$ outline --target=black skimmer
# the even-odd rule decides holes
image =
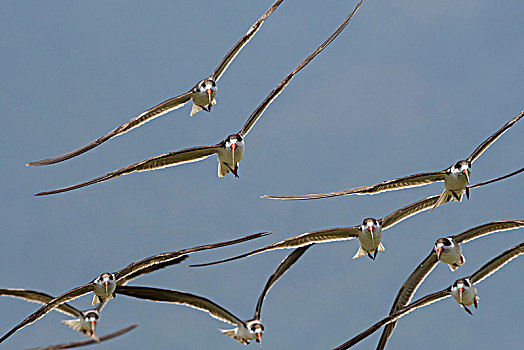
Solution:
[[[98,341],[99,339],[96,334],[96,328],[100,315],[100,311],[106,303],[100,303],[94,308],[82,311],[75,308],[67,303],[64,303],[55,308],[55,310],[76,318],[72,320],[63,320],[62,323],[73,329],[82,333],[88,337]],[[42,304],[46,304],[56,298],[44,293],[26,289],[9,288],[5,289],[0,289],[0,295],[10,296],[28,301]]]
[[[40,196],[61,193],[112,179],[119,176],[137,172],[153,170],[202,160],[215,154],[218,154],[218,176],[222,177],[231,172],[238,178],[238,163],[242,159],[244,151],[244,139],[267,108],[272,103],[291,81],[294,76],[301,70],[339,35],[348,24],[360,6],[363,0],[360,1],[339,27],[311,54],[303,61],[275,87],[259,106],[255,109],[239,132],[235,134],[230,135],[224,140],[214,145],[189,148],[156,156],[114,171],[107,174],[78,184],[59,189],[37,193],[35,196]]]
[[[438,239],[430,253],[418,266],[404,283],[400,289],[396,297],[390,312],[392,314],[409,304],[418,288],[436,266],[440,260],[449,266],[451,271],[455,271],[459,266],[465,263],[465,259],[462,253],[461,244],[493,233],[516,229],[520,228],[524,226],[524,220],[506,220],[502,221],[496,221],[481,225],[467,230],[459,234]],[[390,323],[384,327],[377,349],[384,349],[388,340],[393,332],[396,325],[396,321]]]
[[[91,339],[82,341],[72,342],[67,343],[35,348],[29,350],[48,350],[67,349],[79,347],[97,343],[112,339],[119,336],[125,334],[139,326],[135,324],[114,332],[100,337],[98,341]]]
[[[448,168],[440,171],[420,173],[385,181],[372,185],[362,186],[340,191],[318,194],[309,194],[297,196],[282,196],[264,195],[260,197],[265,198],[283,200],[301,200],[316,199],[355,194],[359,195],[374,194],[390,191],[414,187],[418,187],[436,182],[444,182],[445,189],[435,207],[445,203],[450,200],[461,201],[464,192],[469,200],[469,186],[472,163],[492,144],[520,119],[524,116],[524,110],[520,114],[513,118],[494,133],[475,149],[471,155],[464,160],[460,160]]]
[[[276,0],[271,6],[250,28],[247,32],[231,49],[224,57],[211,76],[198,82],[194,87],[184,94],[174,97],[151,108],[90,143],[80,148],[60,156],[28,163],[27,166],[34,166],[54,164],[77,156],[86,152],[116,136],[123,134],[155,118],[177,109],[183,106],[191,100],[193,101],[193,106],[190,115],[192,116],[201,110],[211,111],[212,105],[216,104],[215,98],[217,90],[216,84],[225,71],[242,49],[258,31],[266,19],[276,10],[283,0]]]
[[[55,308],[67,302],[92,292],[94,293],[93,304],[106,301],[115,297],[115,292],[119,287],[123,286],[131,280],[148,273],[173,265],[178,264],[185,260],[191,253],[204,250],[222,247],[254,239],[270,234],[267,232],[263,232],[249,235],[241,238],[228,241],[194,247],[172,252],[158,254],[133,263],[114,273],[104,273],[90,282],[81,286],[75,288],[51,300],[45,304],[38,310],[29,316],[13,328],[0,339],[0,343],[18,330],[36,321]]]
[[[524,253],[524,242],[507,250],[491,260],[471,275],[467,277],[456,280],[452,285],[440,291],[433,293],[421,298],[402,308],[378,322],[369,328],[335,349],[338,350],[348,349],[357,343],[376,331],[381,327],[396,321],[403,316],[416,309],[444,299],[451,296],[460,304],[469,315],[473,314],[467,307],[473,305],[477,308],[479,299],[475,285],[494,273],[506,264]]]
[[[117,293],[129,296],[159,302],[163,302],[179,304],[189,306],[207,312],[213,317],[221,321],[235,325],[235,328],[227,330],[219,330],[224,334],[243,344],[249,344],[250,341],[254,340],[260,343],[264,328],[261,322],[261,311],[263,302],[266,295],[271,288],[280,278],[305,252],[311,245],[297,248],[283,260],[268,280],[258,300],[253,319],[243,321],[221,306],[206,298],[188,293],[173,290],[145,287],[126,286],[118,289]]]
[[[349,227],[336,228],[328,229],[305,233],[297,236],[280,241],[265,247],[254,250],[250,252],[214,262],[189,265],[189,267],[198,267],[207,266],[243,258],[270,250],[295,248],[312,244],[346,240],[358,238],[360,246],[353,259],[367,254],[370,258],[374,260],[378,251],[383,251],[384,247],[381,242],[382,235],[382,231],[416,214],[433,208],[435,204],[441,199],[441,195],[437,194],[418,201],[401,208],[381,219],[366,218],[361,225]],[[481,187],[510,177],[519,174],[524,171],[524,167],[518,170],[500,177],[479,183],[470,186],[470,189]],[[448,203],[452,198],[446,197]]]

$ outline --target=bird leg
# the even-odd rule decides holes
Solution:
[[[368,252],[367,254],[370,259],[375,260],[375,257],[371,255],[372,254]],[[376,256],[376,251],[375,254]]]
[[[455,191],[451,191],[452,194],[455,199],[460,202],[460,198]]]
[[[373,259],[374,261],[376,257],[378,252],[378,248],[374,251]]]
[[[469,196],[470,188],[468,185],[466,188],[466,196],[469,201]]]

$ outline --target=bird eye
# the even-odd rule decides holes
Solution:
[[[243,139],[239,134],[237,137],[237,141],[242,142],[243,140]]]
[[[214,82],[212,82],[212,86],[215,87],[216,87],[216,83]]]

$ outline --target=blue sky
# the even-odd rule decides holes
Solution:
[[[158,154],[193,146],[215,144],[239,129],[265,96],[336,28],[356,3],[336,0],[326,2],[285,0],[233,63],[219,82],[217,102],[212,112],[189,117],[189,106],[161,117],[72,160],[48,167],[26,168],[27,162],[62,154],[87,143],[156,104],[185,91],[211,73],[224,55],[273,1],[184,2],[94,1],[80,4],[76,2],[14,1],[4,4],[0,22],[2,127],[0,131],[2,190],[1,287],[29,288],[57,295],[89,281],[105,271],[115,271],[132,262],[154,254],[238,237],[248,233],[271,230],[275,235],[242,245],[193,255],[187,262],[196,263],[226,257],[311,230],[360,224],[366,216],[380,218],[405,205],[443,190],[441,184],[371,196],[356,196],[314,201],[280,202],[259,199],[260,194],[297,194],[338,190],[419,172],[443,169],[468,155],[487,137],[524,108],[522,61],[524,49],[521,1],[474,1],[421,3],[417,1],[365,1],[352,22],[332,44],[296,76],[279,98],[270,106],[249,135],[237,179],[230,176],[218,180],[215,159],[148,173],[134,174],[61,195],[35,199],[31,194],[80,182]],[[523,219],[523,176],[473,191],[470,200],[418,215],[384,232],[383,243],[386,249],[376,260],[351,259],[358,247],[356,240],[315,246],[269,291],[262,313],[265,330],[264,349],[327,349],[337,346],[387,314],[398,288],[431,248],[435,240],[493,220]],[[521,299],[523,263],[516,260],[478,286],[481,305],[472,318],[450,299],[411,314],[399,323],[388,348],[423,346],[427,349],[516,347],[524,342],[521,326]],[[136,322],[141,326],[133,333],[97,348],[202,348],[229,349],[242,347],[216,330],[229,326],[190,308],[139,301],[120,295],[105,308],[97,331],[102,335]],[[176,289],[206,296],[244,319],[252,317],[259,292],[286,252],[276,251],[202,270],[176,266],[137,280],[133,284]],[[467,263],[454,273],[439,265],[417,292],[417,297],[441,289],[472,272],[500,252],[522,241],[522,229],[485,237],[464,246]],[[523,167],[522,124],[516,124],[472,165],[472,182],[483,181]],[[81,339],[79,335],[59,323],[63,315],[53,313],[6,340],[5,348],[24,348]],[[2,297],[0,331],[4,333],[35,310],[36,305]],[[373,348],[378,340],[378,334],[361,343],[361,349]],[[86,309],[91,299],[86,297],[72,303]]]

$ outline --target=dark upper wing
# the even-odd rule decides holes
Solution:
[[[501,231],[511,230],[519,228],[524,226],[524,220],[503,220],[501,221],[496,221],[481,225],[467,230],[452,237],[456,243],[464,243],[489,234]]]
[[[197,161],[204,159],[218,152],[219,145],[212,146],[202,146],[185,149],[156,156],[128,166],[99,177],[74,185],[54,190],[37,193],[33,196],[40,196],[60,193],[80,188],[115,178],[119,176],[135,172],[139,172],[160,169]]]
[[[283,0],[276,0],[271,6],[250,28],[246,34],[236,43],[224,57],[213,73],[212,78],[217,82],[231,63],[244,47],[258,31],[264,22],[266,18],[270,16],[274,10],[276,10]]]
[[[360,231],[358,226],[354,226],[352,227],[348,227],[328,229],[305,233],[298,236],[283,240],[265,247],[254,250],[250,252],[226,259],[208,263],[188,265],[191,267],[199,267],[212,265],[239,259],[261,253],[267,251],[279,249],[288,249],[306,246],[316,243],[322,243],[334,241],[347,240],[353,239],[358,237]]]
[[[474,189],[473,188],[482,186],[495,182],[505,179],[518,174],[524,171],[524,167],[520,169],[513,172],[497,178],[482,182],[475,184],[470,186],[470,189]]]
[[[255,110],[250,116],[239,133],[244,136],[248,134],[256,122],[272,102],[273,102],[289,83],[295,74],[297,73],[303,68],[337,37],[340,33],[348,24],[360,6],[363,0],[360,0],[359,2],[350,14],[349,14],[341,25],[311,54],[303,61],[287,76],[277,85],[265,99]]]
[[[497,271],[512,260],[516,258],[520,255],[524,254],[524,242],[518,245],[511,248],[494,258],[484,265],[478,270],[469,277],[472,284],[477,284]]]
[[[524,110],[521,113],[512,119],[503,126],[493,134],[474,150],[473,152],[467,159],[468,163],[473,163],[481,154],[503,134],[514,124],[520,119],[524,116]]]
[[[423,199],[399,209],[380,220],[382,228],[383,229],[389,228],[402,221],[420,212],[431,209],[438,200],[441,195],[434,195]]]
[[[367,329],[345,343],[335,348],[334,350],[339,350],[348,349],[376,331],[381,327],[397,320],[403,316],[416,309],[430,304],[448,297],[451,295],[448,289],[446,289],[441,291],[428,295],[416,301],[401,309],[393,314],[388,316]]]
[[[153,107],[137,116],[108,133],[86,145],[73,151],[57,157],[31,162],[25,165],[34,166],[47,165],[57,163],[72,158],[88,151],[114,137],[125,133],[153,119],[157,117],[179,108],[186,104],[191,98],[191,91],[170,99],[158,105]]]
[[[98,341],[91,339],[86,340],[82,341],[73,342],[62,344],[54,345],[43,347],[33,348],[29,350],[50,350],[67,349],[84,346],[94,344],[117,337],[126,333],[139,326],[137,325],[133,325],[101,337],[99,337]]]
[[[146,274],[174,265],[178,264],[182,262],[190,256],[188,255],[182,255],[174,259],[167,261],[163,263],[158,263],[141,269],[129,274],[117,281],[117,287],[125,285],[134,279],[142,275]]]
[[[445,170],[442,171],[421,173],[415,174],[400,178],[384,181],[383,182],[371,185],[357,187],[345,190],[327,193],[315,194],[309,194],[297,196],[283,196],[263,195],[262,198],[285,200],[299,200],[316,199],[347,195],[356,194],[358,195],[373,194],[402,189],[421,186],[435,182],[444,181]]]
[[[32,302],[43,304],[46,304],[55,298],[45,293],[23,289],[7,288],[5,289],[0,289],[0,295],[3,295],[23,299],[27,301]],[[71,316],[74,317],[80,317],[82,316],[81,312],[77,309],[73,307],[68,304],[64,303],[55,308],[56,310]]]
[[[93,291],[93,283],[91,282],[87,284],[73,289],[50,301],[13,328],[0,339],[0,343],[2,342],[18,330],[36,321],[45,315],[53,309],[64,303],[77,298],[88,293]]]
[[[409,304],[420,285],[437,265],[438,261],[437,257],[433,249],[428,256],[419,265],[412,273],[400,288],[390,311],[390,315]],[[385,326],[378,344],[377,349],[384,349],[388,340],[393,332],[396,325],[396,321],[394,321]]]
[[[257,303],[255,312],[254,319],[260,320],[261,316],[261,310],[263,301],[266,295],[271,288],[288,269],[305,253],[305,251],[311,247],[311,245],[306,246],[302,247],[296,249],[285,258],[270,277],[267,282],[259,298]]]
[[[209,313],[213,317],[224,322],[237,325],[242,325],[243,322],[227,310],[206,298],[188,293],[172,290],[146,287],[124,286],[117,289],[117,293],[137,298],[151,300],[151,301],[172,303],[186,305]]]
[[[127,266],[115,273],[118,286],[128,282],[120,282],[123,280],[129,281],[130,279],[135,278],[148,272],[152,272],[161,268],[178,263],[184,260],[183,255],[187,256],[187,254],[198,251],[222,247],[254,239],[270,234],[271,233],[265,232],[252,234],[247,236],[232,240],[185,249],[177,251],[158,254],[138,261]]]

